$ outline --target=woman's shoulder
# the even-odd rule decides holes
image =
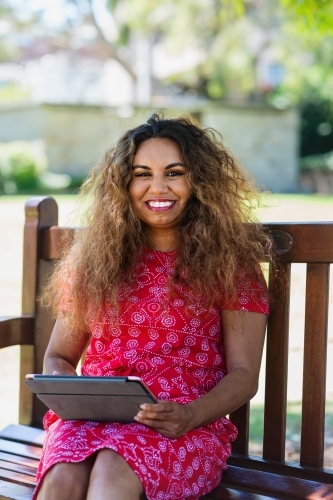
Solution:
[[[269,295],[267,285],[262,271],[259,269],[254,273],[249,273],[243,268],[239,268],[236,273],[235,280],[236,291],[234,296],[222,299],[221,309],[226,310],[241,310],[249,312],[257,312],[269,315]]]

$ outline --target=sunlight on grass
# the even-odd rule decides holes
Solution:
[[[301,428],[301,418],[302,406],[301,402],[289,402],[287,405],[286,430],[286,439],[299,439]],[[252,404],[250,411],[250,429],[249,434],[250,443],[261,444],[263,438],[264,416],[264,406],[262,405]],[[326,415],[325,420],[326,432],[333,433],[333,401],[326,401]]]

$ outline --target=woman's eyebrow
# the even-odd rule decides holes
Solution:
[[[166,166],[165,169],[169,169],[173,167],[180,166],[181,166],[185,167],[185,164],[181,162],[175,162]],[[148,170],[152,169],[150,167],[143,165],[133,165],[132,168],[133,169],[139,168]]]

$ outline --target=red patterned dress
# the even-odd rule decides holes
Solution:
[[[186,404],[208,392],[227,374],[219,309],[229,308],[268,314],[268,300],[266,286],[262,277],[249,285],[245,274],[238,275],[238,292],[237,303],[232,305],[217,304],[208,311],[202,307],[200,299],[190,301],[188,308],[184,307],[184,295],[166,302],[167,282],[173,271],[176,253],[156,251],[145,249],[136,269],[137,282],[127,295],[120,293],[120,309],[118,313],[112,306],[106,305],[101,317],[91,319],[90,324],[92,336],[81,372],[86,376],[140,376],[159,400],[168,400]],[[136,423],[124,424],[73,420],[63,421],[50,410],[43,419],[47,435],[37,477],[37,485],[33,498],[35,500],[43,477],[50,467],[59,462],[80,462],[101,448],[109,448],[122,455],[138,476],[142,484],[148,500],[194,500],[211,491],[219,482],[231,451],[231,442],[237,437],[237,428],[225,417],[211,424],[195,429],[176,439],[166,438],[147,426]]]

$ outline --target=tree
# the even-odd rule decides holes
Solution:
[[[14,3],[7,0],[0,0],[0,8],[6,9],[7,16],[18,30],[24,31],[26,26],[49,38],[54,49],[70,49],[80,27],[89,26],[95,34],[86,42],[90,49],[104,57],[116,59],[134,80],[137,76],[133,48],[139,38],[148,38],[154,46],[164,46],[172,58],[187,49],[195,53],[197,62],[191,68],[183,70],[163,80],[164,84],[176,83],[180,89],[186,90],[190,89],[210,98],[249,99],[272,99],[281,104],[283,95],[287,100],[297,85],[291,81],[295,76],[295,59],[306,54],[315,59],[322,43],[333,34],[333,0],[210,0],[104,0],[63,0],[65,17],[62,25],[52,29],[43,25],[43,13],[50,7],[46,5],[23,22],[19,14],[28,3],[24,0],[18,0]],[[97,7],[104,2],[110,13],[108,24],[103,23]],[[284,70],[288,85],[281,85]],[[260,73],[263,68],[271,74],[264,76]],[[302,83],[302,78],[298,78],[299,87]],[[305,42],[311,37],[311,45]]]
[[[281,4],[292,18],[299,32],[305,37],[312,36],[333,36],[333,4],[332,0],[281,0]]]

